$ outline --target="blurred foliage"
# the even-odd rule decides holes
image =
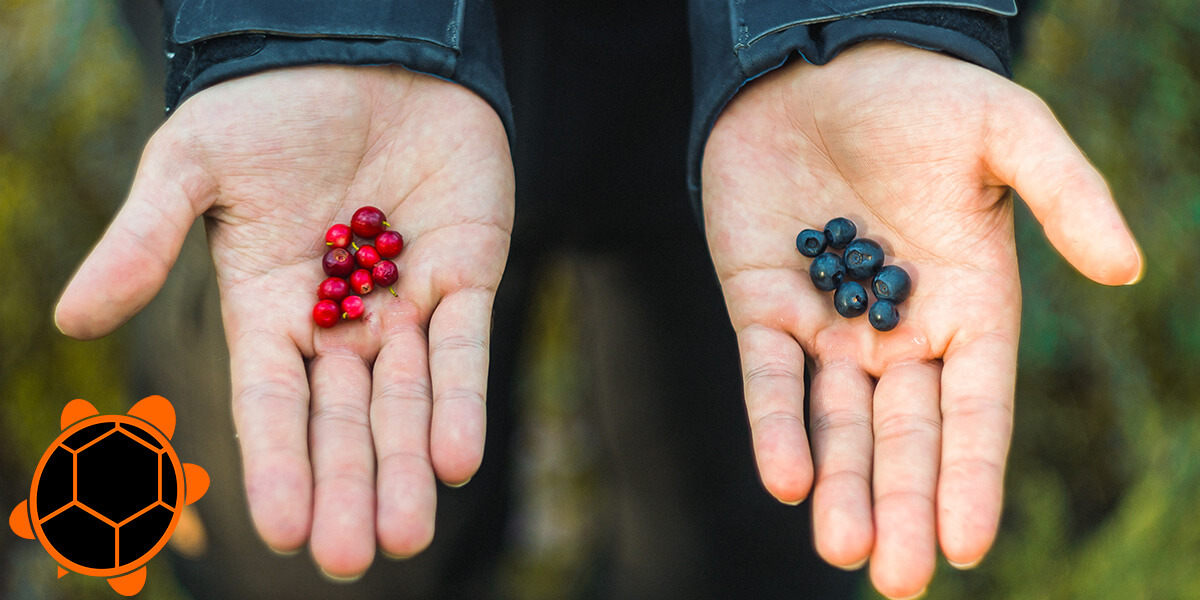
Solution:
[[[1028,33],[1028,45],[1015,79],[1043,97],[1108,181],[1142,247],[1148,268],[1141,284],[1126,288],[1106,288],[1089,282],[1072,270],[1045,241],[1038,224],[1026,210],[1017,211],[1024,303],[1015,431],[1001,535],[989,557],[974,571],[960,573],[943,563],[927,597],[937,599],[989,598],[1200,599],[1200,523],[1194,518],[1200,491],[1200,314],[1191,304],[1200,292],[1200,279],[1192,275],[1200,262],[1200,4],[1191,0],[1121,1],[1057,0],[1044,2]]]
[[[1144,282],[1130,288],[1103,288],[1080,277],[1046,244],[1037,224],[1024,209],[1017,212],[1025,302],[1015,433],[1001,534],[987,561],[972,571],[958,572],[943,564],[928,594],[935,599],[1065,598],[1150,599],[1200,598],[1200,525],[1192,511],[1200,502],[1200,407],[1200,311],[1192,306],[1200,281],[1194,274],[1200,255],[1200,4],[1193,0],[1113,1],[1045,0],[1031,27],[1017,80],[1043,96],[1109,181],[1143,247],[1148,268]],[[0,429],[0,500],[5,511],[26,497],[33,467],[58,428],[58,414],[68,400],[83,395],[104,412],[122,412],[132,399],[127,397],[122,335],[85,343],[69,341],[52,327],[52,309],[60,289],[99,234],[126,190],[140,147],[159,117],[161,92],[152,89],[113,0],[0,0],[0,257]],[[539,296],[546,345],[528,358],[526,399],[547,420],[518,436],[529,457],[522,469],[525,484],[544,486],[517,510],[533,522],[508,565],[514,590],[534,588],[529,579],[564,581],[584,560],[591,526],[581,507],[595,491],[589,456],[569,457],[577,471],[541,461],[579,428],[577,408],[549,401],[571,396],[578,361],[570,356],[569,302],[561,282],[551,281]],[[100,580],[72,575],[55,581],[54,566],[36,544],[0,534],[0,598],[112,598],[112,591]],[[163,563],[153,562],[144,598],[181,598]]]
[[[128,31],[123,28],[115,2],[100,0],[0,0],[0,257],[0,376],[0,501],[5,514],[28,496],[32,474],[45,448],[58,433],[61,408],[75,397],[85,397],[102,412],[124,412],[131,403],[122,374],[126,368],[121,335],[86,343],[69,340],[53,327],[52,311],[60,290],[101,232],[127,188],[141,145],[157,117],[144,100],[156,96],[147,86]],[[12,599],[113,598],[113,592],[104,580],[76,575],[56,579],[56,566],[37,543],[25,541],[6,531],[0,537],[0,597]],[[143,598],[180,598],[167,566],[153,564]]]

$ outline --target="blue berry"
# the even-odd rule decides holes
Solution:
[[[805,229],[798,234],[796,241],[797,248],[802,255],[812,258],[824,252],[827,243],[826,238],[823,232],[812,229]]]
[[[855,224],[850,220],[843,217],[839,217],[829,221],[825,226],[824,233],[829,247],[836,249],[841,249],[846,247],[855,237],[857,233]]]
[[[872,282],[872,289],[877,299],[890,301],[896,304],[902,303],[909,297],[911,290],[911,278],[903,268],[895,265],[889,265],[884,267],[877,273]]]
[[[883,265],[884,253],[880,245],[872,240],[865,238],[859,238],[847,245],[843,254],[847,275],[851,278],[861,280],[867,280],[874,276]]]
[[[845,266],[841,256],[829,252],[825,252],[814,258],[810,267],[810,276],[815,287],[822,291],[832,291],[841,283],[845,276]]]
[[[880,331],[889,331],[893,329],[898,325],[899,319],[899,314],[894,302],[887,300],[878,300],[869,308],[869,319],[873,327]]]
[[[847,318],[852,318],[862,315],[868,309],[868,298],[866,290],[862,285],[854,281],[843,281],[836,289],[834,296],[834,306],[839,314]]]

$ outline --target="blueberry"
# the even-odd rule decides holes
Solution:
[[[884,253],[880,245],[874,241],[866,238],[859,238],[848,244],[843,252],[847,275],[851,278],[861,280],[867,280],[874,276],[883,265]]]
[[[805,229],[798,234],[796,241],[797,248],[802,255],[810,258],[815,257],[824,251],[826,247],[826,238],[823,232],[812,229]]]
[[[845,248],[855,237],[857,232],[855,224],[847,218],[839,217],[829,221],[826,225],[824,230],[824,234],[827,240],[828,246],[837,249]]]
[[[828,252],[824,252],[813,259],[810,269],[810,276],[815,287],[822,291],[832,291],[843,281],[845,274],[845,266],[841,256]]]
[[[869,319],[873,327],[880,331],[889,331],[895,328],[899,321],[899,314],[894,303],[888,300],[878,300],[869,308]]]
[[[847,318],[853,318],[861,315],[868,310],[868,298],[866,290],[861,284],[853,281],[843,281],[836,289],[834,296],[834,306],[839,314]]]
[[[903,268],[895,265],[889,265],[882,268],[873,279],[872,288],[877,299],[890,301],[896,304],[902,303],[909,297],[911,290],[911,278]]]

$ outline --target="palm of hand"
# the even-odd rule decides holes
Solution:
[[[505,134],[491,108],[461,87],[402,70],[320,67],[271,72],[214,86],[186,102],[148,144],[129,202],[64,295],[56,317],[63,330],[83,338],[106,333],[146,304],[161,283],[193,218],[203,212],[221,294],[223,317],[231,352],[234,407],[252,513],[260,533],[271,546],[290,551],[310,539],[316,561],[330,574],[350,577],[367,569],[377,544],[390,554],[414,554],[430,542],[436,497],[435,476],[455,485],[469,479],[482,460],[488,335],[492,299],[504,268],[513,214],[513,181]],[[378,206],[405,238],[395,299],[385,289],[368,295],[364,319],[323,331],[312,320],[326,229],[365,205]],[[107,257],[132,238],[144,253],[118,263]],[[107,280],[125,283],[101,285],[108,299],[81,294]]]
[[[1038,125],[1056,122],[1027,92],[979,68],[933,53],[886,44],[852,48],[826,67],[789,65],[740,93],[721,116],[705,149],[704,204],[709,244],[741,350],[747,402],[760,472],[769,491],[786,503],[805,498],[816,475],[813,503],[817,548],[831,563],[849,568],[870,558],[872,578],[881,592],[897,597],[918,593],[932,577],[937,538],[948,558],[959,565],[978,562],[991,543],[999,518],[1004,461],[1009,441],[1020,305],[1009,183],[1024,192],[1055,243],[1083,272],[1105,283],[1124,283],[1138,269],[1139,259],[1102,183],[1067,139],[1055,139],[1044,157],[1058,172],[1031,173],[1023,153],[1004,143],[1021,137],[1010,118],[1036,108]],[[847,216],[914,277],[913,297],[900,306],[901,325],[886,334],[873,330],[865,318],[843,319],[834,310],[830,293],[817,291],[808,278],[808,262],[790,243],[802,228],[820,229],[835,216]],[[1056,212],[1049,188],[1080,195],[1096,219],[1083,225]],[[803,425],[803,365],[806,355],[813,361],[811,415],[812,457]],[[1103,260],[1092,254],[1098,245],[1113,251]]]

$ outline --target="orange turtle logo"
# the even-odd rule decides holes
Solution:
[[[50,444],[35,470],[29,498],[13,509],[8,523],[19,537],[38,540],[59,565],[58,577],[72,571],[85,575],[106,578],[115,591],[128,597],[140,592],[146,580],[146,563],[162,549],[178,524],[183,507],[200,499],[210,486],[207,472],[196,464],[181,463],[170,443],[177,419],[171,402],[160,396],[150,396],[137,403],[126,415],[99,415],[95,406],[79,398],[67,404],[61,416],[61,434]]]

